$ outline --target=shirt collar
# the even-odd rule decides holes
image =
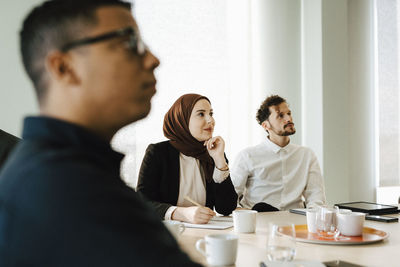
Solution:
[[[40,116],[35,117],[27,117],[24,121],[24,127],[22,135],[24,140],[44,140],[44,142],[56,145],[63,145],[71,147],[76,147],[83,150],[91,151],[99,155],[102,155],[109,158],[112,162],[109,163],[120,163],[124,156],[124,155],[112,150],[110,143],[93,132],[85,128],[75,124],[70,123],[66,121],[48,117]]]
[[[275,153],[277,154],[278,153],[282,150],[282,151],[289,152],[291,145],[289,140],[289,142],[285,147],[281,147],[270,140],[268,136],[267,139],[266,143],[269,148]]]

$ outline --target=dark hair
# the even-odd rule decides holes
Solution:
[[[121,6],[130,10],[132,4],[119,0],[48,0],[33,9],[24,20],[20,34],[20,46],[24,68],[32,81],[39,101],[47,89],[47,82],[45,68],[45,59],[49,51],[59,49],[67,43],[83,37],[87,31],[89,29],[97,24],[97,18],[95,14],[96,9],[103,6]]]
[[[265,99],[259,108],[256,115],[257,122],[261,125],[262,123],[263,122],[268,119],[271,113],[269,107],[278,105],[287,101],[283,98],[277,95],[271,95]]]

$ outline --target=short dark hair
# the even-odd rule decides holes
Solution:
[[[47,88],[47,83],[45,69],[45,59],[49,51],[56,49],[60,50],[63,45],[70,42],[83,37],[86,31],[97,24],[97,18],[95,14],[96,9],[103,6],[121,6],[130,10],[132,4],[119,0],[49,0],[36,7],[28,14],[23,23],[20,33],[20,46],[23,64],[26,71],[33,83],[39,103]]]
[[[256,115],[257,122],[261,125],[264,121],[268,119],[271,113],[269,107],[278,105],[285,102],[286,104],[286,100],[283,98],[277,95],[271,95],[265,99],[259,108]]]

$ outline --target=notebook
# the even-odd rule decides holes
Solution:
[[[226,229],[232,227],[233,227],[233,222],[232,217],[219,216],[215,216],[206,224],[195,224],[183,222],[184,226],[188,228],[192,228],[209,229]]]

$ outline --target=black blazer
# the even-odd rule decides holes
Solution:
[[[163,219],[168,208],[177,204],[179,194],[180,176],[180,170],[179,151],[174,148],[167,140],[156,144],[149,145],[147,149],[140,169],[137,188],[137,191],[146,197],[152,203],[161,219]],[[206,183],[206,206],[211,209],[215,208],[218,213],[225,215],[229,215],[237,206],[237,195],[229,175],[226,180],[219,184],[212,181]]]

